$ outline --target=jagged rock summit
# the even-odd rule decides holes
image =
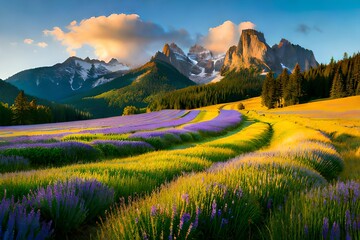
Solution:
[[[197,83],[207,83],[211,81],[218,76],[223,63],[224,56],[214,56],[213,53],[202,46],[198,45],[195,45],[191,47],[187,56],[182,49],[174,43],[169,44],[165,44],[162,51],[155,54],[154,58],[168,63],[174,66],[179,72],[188,77],[192,80]]]
[[[223,74],[230,71],[238,71],[242,69],[246,69],[253,68],[264,73],[271,70],[279,74],[283,68],[293,69],[298,62],[303,72],[311,67],[316,67],[318,64],[312,51],[305,49],[298,45],[291,44],[288,40],[282,39],[279,44],[275,44],[272,48],[267,44],[263,33],[257,31],[253,29],[247,29],[242,31],[242,33],[238,45],[230,47],[226,54],[221,72]]]

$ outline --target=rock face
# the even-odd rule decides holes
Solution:
[[[207,83],[211,81],[218,76],[221,68],[223,64],[224,56],[214,57],[212,52],[199,45],[195,45],[190,48],[189,53],[185,55],[184,51],[174,43],[169,44],[165,44],[162,52],[157,52],[154,58],[168,63],[175,67],[179,72],[188,77],[195,82],[200,84],[203,83]]]
[[[275,44],[272,48],[278,58],[281,59],[281,63],[290,69],[292,69],[295,67],[296,63],[299,63],[300,67],[304,72],[312,67],[314,67],[318,66],[318,62],[316,60],[312,51],[310,50],[305,49],[298,45],[295,45],[291,43],[287,40],[286,39],[282,39],[279,44]]]
[[[229,71],[253,68],[261,72],[267,72],[271,70],[279,74],[285,66],[290,69],[293,69],[298,62],[303,70],[307,70],[311,67],[316,67],[318,64],[315,59],[313,52],[303,48],[298,45],[294,45],[283,38],[280,43],[271,47],[267,44],[263,33],[257,31],[252,29],[248,29],[242,31],[242,33],[238,45],[230,47],[226,54],[221,72],[223,74]]]

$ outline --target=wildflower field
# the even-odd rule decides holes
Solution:
[[[0,128],[0,239],[336,239],[360,239],[360,122],[359,117],[360,97],[319,102],[268,111],[261,107],[258,98],[242,101],[246,109],[238,110],[239,102],[213,106],[195,110],[168,110],[136,115],[86,121]],[[339,110],[343,105],[346,112],[332,110],[330,106],[335,104]]]

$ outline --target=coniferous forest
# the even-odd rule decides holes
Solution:
[[[269,72],[266,77],[262,87],[262,103],[268,108],[273,108],[287,106],[305,102],[315,99],[322,98],[338,98],[357,95],[360,95],[360,54],[355,54],[350,58],[346,52],[343,59],[337,62],[332,59],[329,64],[325,65],[322,64],[316,68],[312,68],[302,74],[299,65],[296,66],[291,74],[289,74],[287,69],[284,69],[282,73],[276,77],[272,72]]]
[[[49,102],[49,106],[39,105],[35,99],[29,101],[28,98],[23,91],[20,91],[14,101],[14,104],[11,105],[0,102],[0,126],[17,125],[37,124],[44,123],[60,122],[89,119],[91,117],[88,113],[80,111],[70,106],[50,103]]]
[[[223,79],[219,82],[211,84],[189,87],[164,94],[155,98],[150,105],[150,110],[171,109],[190,109],[222,103],[236,101],[251,97],[259,96],[261,92],[261,88],[263,81],[263,77],[253,70],[244,69],[240,72],[231,72]]]

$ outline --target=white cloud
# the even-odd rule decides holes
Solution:
[[[216,27],[209,29],[208,34],[200,39],[201,44],[216,54],[224,53],[228,50],[230,46],[237,45],[241,34],[242,30],[247,29],[255,29],[256,25],[251,22],[242,22],[237,25],[230,21],[225,21],[224,23]]]
[[[49,45],[45,42],[40,42],[36,44],[38,45],[37,46],[41,48],[45,48]]]
[[[176,42],[183,46],[187,47],[191,45],[191,39],[188,32],[183,29],[173,29],[167,30],[157,24],[150,22],[142,21],[138,15],[134,14],[127,15],[125,14],[113,14],[109,16],[100,16],[82,20],[80,23],[73,21],[67,26],[67,31],[55,26],[52,30],[45,30],[43,34],[52,36],[57,40],[67,47],[67,50],[70,55],[76,55],[76,51],[86,45],[92,47],[96,56],[100,59],[105,60],[109,60],[114,57],[124,62],[137,65],[148,60],[150,56],[156,50],[161,49],[162,45],[167,42]]]
[[[26,40],[25,38],[23,42],[26,44],[32,45],[31,44],[35,41],[33,39],[27,38]]]

